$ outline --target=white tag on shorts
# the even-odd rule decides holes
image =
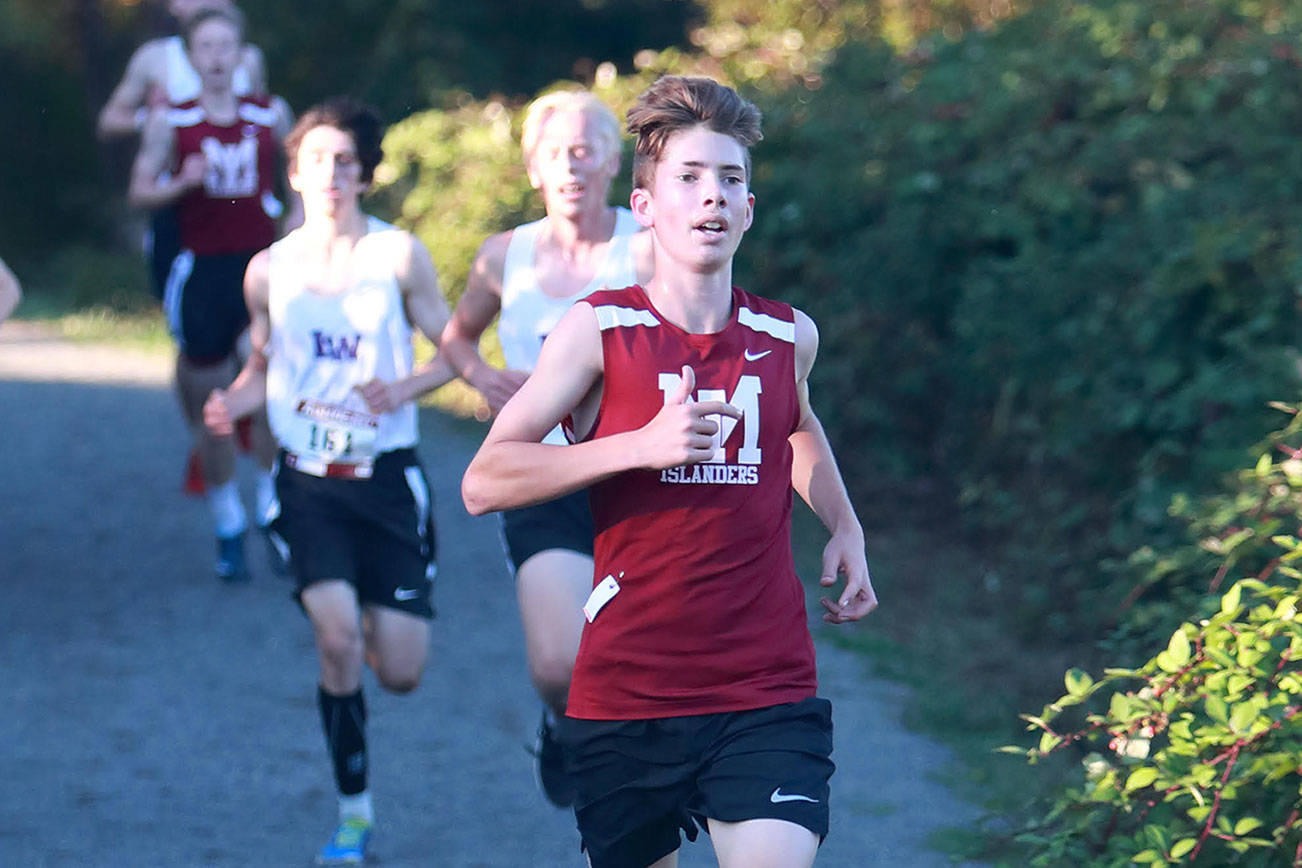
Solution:
[[[584,613],[588,622],[593,622],[601,609],[620,591],[620,587],[613,575],[608,575],[595,587],[589,596],[583,608]]]

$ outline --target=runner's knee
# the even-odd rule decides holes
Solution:
[[[358,666],[363,650],[362,634],[358,626],[341,623],[321,626],[317,628],[317,643],[323,667],[341,672]]]
[[[404,661],[396,663],[388,661],[380,661],[380,665],[376,668],[375,672],[380,685],[389,692],[401,695],[412,692],[419,686],[423,673],[423,663]]]

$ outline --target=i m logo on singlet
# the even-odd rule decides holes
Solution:
[[[352,335],[331,335],[319,330],[313,330],[312,334],[314,345],[314,358],[319,359],[327,358],[337,361],[356,361],[361,338],[360,332]]]
[[[762,452],[758,445],[759,427],[759,396],[762,391],[761,379],[754,375],[741,375],[732,395],[728,396],[725,389],[698,389],[694,401],[722,401],[742,410],[742,420],[720,415],[712,417],[719,427],[714,437],[714,453],[707,462],[676,467],[661,471],[661,482],[680,484],[731,484],[758,485],[758,466],[761,462]],[[682,376],[677,373],[659,373],[658,384],[666,402],[679,386]],[[733,434],[740,420],[742,428],[742,442],[737,451],[735,464],[727,464],[724,445]]]
[[[246,137],[236,144],[226,144],[213,137],[206,137],[199,143],[209,168],[205,180],[205,189],[209,196],[216,198],[245,198],[253,196],[258,192],[259,183],[257,159],[258,155],[258,139]]]

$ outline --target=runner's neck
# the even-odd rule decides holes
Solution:
[[[577,215],[574,219],[549,215],[540,243],[548,246],[565,262],[579,262],[590,256],[595,249],[609,242],[613,236],[617,222],[616,209],[604,205],[599,211]]]

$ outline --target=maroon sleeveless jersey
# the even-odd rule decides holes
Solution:
[[[274,132],[277,114],[266,98],[241,97],[235,122],[226,126],[213,123],[197,100],[174,106],[167,115],[176,136],[174,173],[189,154],[203,153],[208,161],[204,186],[192,189],[177,201],[181,245],[199,255],[252,252],[267,247],[276,239],[273,214],[279,209],[272,192],[277,169],[277,141]]]
[[[621,589],[584,628],[566,713],[583,719],[644,719],[752,709],[805,699],[816,693],[814,650],[807,622],[803,588],[795,574],[789,537],[792,502],[790,435],[800,419],[794,369],[795,329],[792,307],[734,289],[732,318],[722,332],[702,335],[688,333],[660,317],[640,286],[588,295],[601,329],[604,364],[602,400],[590,439],[638,429],[652,419],[679,385],[683,365],[694,368],[697,390],[692,400],[724,400],[744,410],[740,422],[724,417],[712,461],[660,471],[627,471],[593,485],[590,493],[595,525],[595,584],[612,575]]]

